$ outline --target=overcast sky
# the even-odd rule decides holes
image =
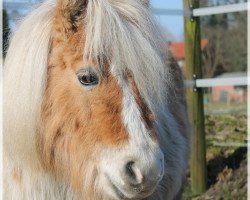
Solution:
[[[157,15],[157,18],[160,22],[167,30],[169,32],[172,34],[175,40],[180,41],[183,39],[183,16],[161,16]],[[183,9],[183,7],[182,0],[151,0],[151,3],[153,7],[158,8],[177,9]]]

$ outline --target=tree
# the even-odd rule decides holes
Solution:
[[[3,57],[5,57],[8,47],[9,43],[9,36],[10,32],[8,20],[8,15],[6,11],[7,10],[3,10],[3,37],[2,35],[3,39],[2,37],[3,41],[2,39],[3,43],[2,41],[3,48],[2,46],[3,53]]]
[[[208,39],[209,43],[203,54],[203,73],[204,77],[213,77],[222,73],[226,71],[232,72],[237,71],[246,71],[247,67],[247,13],[245,12],[233,13],[209,16],[201,18],[201,27],[202,37]],[[227,0],[206,0],[201,2],[204,4],[201,6],[209,6],[224,5],[230,3],[237,3],[243,1],[235,0],[230,0],[230,2]]]

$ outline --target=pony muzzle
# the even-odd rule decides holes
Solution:
[[[111,164],[106,163],[105,175],[108,186],[109,184],[108,192],[112,199],[132,199],[143,198],[147,197],[153,193],[155,189],[158,184],[162,179],[164,174],[164,158],[162,152],[158,151],[155,155],[143,155],[134,157],[130,156],[124,159],[120,159],[116,161],[114,159]]]

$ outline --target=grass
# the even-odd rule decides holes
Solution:
[[[242,103],[229,103],[231,104],[223,103],[219,103],[221,102],[216,103],[212,103],[210,102],[204,106],[205,114],[219,115],[224,114],[247,114],[247,104],[246,102]]]
[[[222,147],[220,146],[216,146],[213,144],[232,144],[239,143],[244,144],[247,140],[247,104],[235,104],[231,105],[219,104],[210,104],[205,105],[205,130],[206,134],[207,160],[207,166],[208,178],[207,183],[208,187],[205,194],[198,196],[193,194],[190,187],[190,176],[188,179],[186,187],[183,196],[183,200],[207,200],[211,199],[215,200],[219,199],[226,200],[243,200],[247,199],[247,161],[246,154],[247,150],[246,147],[239,147],[230,145]]]

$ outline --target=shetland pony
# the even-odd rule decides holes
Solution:
[[[129,199],[170,200],[179,198],[187,165],[189,142],[189,131],[185,101],[180,70],[171,61],[165,47],[165,38],[150,13],[150,6],[148,0],[48,0],[30,14],[21,24],[12,39],[4,65],[4,200],[116,200]]]

